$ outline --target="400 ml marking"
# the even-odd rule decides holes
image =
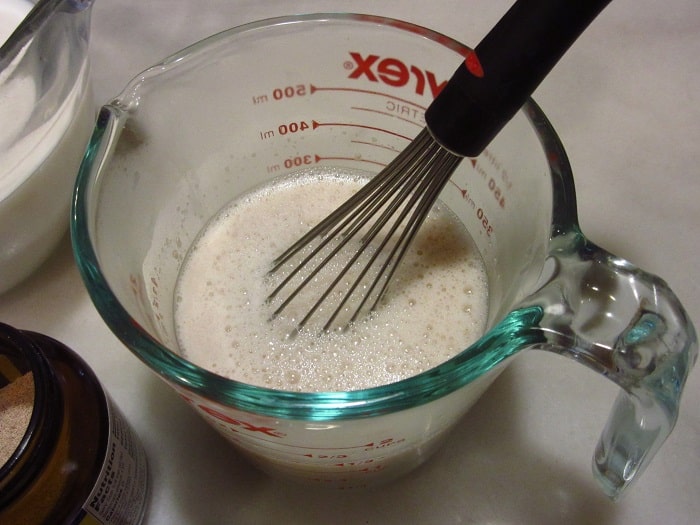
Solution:
[[[302,121],[294,121],[287,123],[280,124],[276,130],[272,129],[259,132],[260,140],[267,140],[273,138],[277,135],[283,136],[288,134],[292,134],[305,131],[311,129],[311,125],[305,121],[301,120]]]

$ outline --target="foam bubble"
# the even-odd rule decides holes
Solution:
[[[275,282],[266,276],[271,261],[278,255],[279,246],[288,246],[358,189],[366,179],[353,171],[311,169],[292,177],[286,177],[234,201],[209,222],[188,252],[176,289],[175,316],[178,340],[185,357],[202,367],[243,382],[292,391],[328,391],[353,390],[390,383],[421,372],[447,360],[476,340],[484,329],[487,310],[487,281],[483,262],[464,227],[444,205],[430,215],[419,232],[378,311],[352,326],[348,331],[319,334],[317,330],[302,330],[294,339],[287,335],[312,303],[298,304],[270,323],[271,307],[265,302]],[[316,291],[328,283],[321,275],[314,284]]]

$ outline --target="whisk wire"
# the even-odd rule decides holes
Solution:
[[[350,240],[352,232],[362,227],[391,194],[391,189],[401,185],[404,179],[410,176],[412,171],[407,166],[416,166],[422,155],[427,152],[421,146],[432,139],[426,128],[417,137],[415,141],[418,148],[408,148],[402,151],[390,164],[335,210],[292,245],[274,261],[268,275],[274,274],[284,264],[318,237],[323,239],[300,264],[295,267],[268,297],[268,302],[276,297],[282,289],[328,245],[344,229],[344,241],[326,257],[331,259]],[[294,296],[289,296],[273,314],[273,318],[279,314]],[[323,264],[319,264],[318,269],[307,276],[306,283],[317,274]],[[329,236],[328,231],[335,227],[334,231]],[[346,230],[347,226],[352,223],[355,225]]]
[[[401,182],[396,180],[409,175],[403,171],[409,163],[415,163],[419,154],[424,153],[420,148],[408,148],[401,151],[397,157],[378,174],[367,182],[363,187],[299,239],[273,261],[272,266],[269,272],[271,274],[278,270],[282,265],[317,237],[326,235],[329,230],[352,211],[356,210],[364,201],[371,201],[379,195],[384,195],[387,187]],[[422,144],[428,143],[433,139],[425,128],[416,138],[414,142]],[[396,167],[401,169],[388,169]]]
[[[386,226],[390,219],[400,210],[400,212],[386,232],[378,247],[374,251],[328,320],[323,329],[328,330],[360,284],[364,281],[365,277],[405,219],[419,198],[427,183],[422,166],[433,161],[437,151],[431,148],[426,151],[421,151],[417,161],[407,170],[400,183],[391,188],[381,200],[382,205],[374,210],[378,212],[382,207],[386,208],[361,240],[360,247],[341,272],[341,276],[345,275],[362,253],[364,246],[368,245]],[[363,307],[382,278],[382,274],[391,262],[404,237],[402,233],[375,277],[368,286],[350,321],[355,321]],[[372,304],[370,311],[374,309],[379,300],[380,295]],[[386,169],[403,169],[400,167],[390,165]],[[333,288],[338,284],[339,278],[332,284]],[[389,201],[389,206],[383,206]]]
[[[444,158],[438,163],[435,170],[426,175],[426,179],[429,183],[427,191],[422,197],[406,227],[402,232],[394,248],[379,272],[373,287],[383,278],[383,286],[376,295],[374,301],[368,311],[373,311],[383,296],[400,262],[404,256],[413,239],[422,225],[430,209],[434,204],[445,185],[463,158],[454,155],[442,148]],[[359,315],[364,304],[369,297],[369,292],[364,299],[349,322],[354,322]]]
[[[416,139],[420,148],[408,148],[383,170],[342,205],[328,216],[274,261],[273,267],[268,274],[273,274],[286,262],[317,238],[322,239],[307,256],[296,266],[289,273],[268,297],[268,302],[272,301],[302,270],[311,266],[312,268],[297,287],[283,300],[272,314],[270,318],[275,319],[318,274],[350,241],[380,209],[384,207],[396,189],[405,189],[405,179],[411,178],[417,166],[424,162],[423,157],[430,151],[421,147],[424,143],[432,140],[426,130]],[[297,325],[297,329],[302,328],[337,286],[363,252],[359,249],[323,293],[306,315]],[[333,241],[338,242],[315,266],[310,264]],[[361,245],[369,243],[379,230],[363,237]],[[391,206],[395,208],[401,204],[401,199],[395,198]],[[331,317],[335,318],[340,309]]]
[[[368,227],[359,240],[357,247],[329,285],[321,292],[320,296],[297,324],[296,331],[304,327],[343,280],[363,254],[369,257],[348,286],[323,327],[324,331],[328,331],[361,286],[363,291],[353,306],[354,311],[346,325],[355,321],[371,298],[368,311],[373,311],[386,291],[390,279],[441,190],[462,158],[439,146],[426,127],[414,141],[377,175],[345,202],[275,260],[269,274],[273,274],[298,253],[318,241],[298,265],[294,266],[268,297],[269,302],[276,298],[304,268],[306,273],[273,312],[272,317],[277,317],[319,273],[333,259],[359,234]],[[364,253],[367,248],[383,231],[383,237],[368,255]],[[376,273],[368,277],[370,269]],[[385,259],[378,262],[382,253]],[[403,227],[397,237],[397,229]],[[393,242],[389,251],[387,246]]]
[[[385,177],[358,198],[354,198],[357,194],[337,210],[321,222],[277,259],[269,274],[273,274],[282,265],[316,238],[320,237],[321,241],[285,278],[268,297],[268,301],[273,300],[301,270],[306,267],[334,240],[339,240],[338,244],[321,260],[303,280],[299,286],[284,300],[272,314],[272,318],[277,317],[284,309],[313,278],[318,274],[328,261],[335,257],[364,225],[368,222],[377,210],[383,206],[390,195],[386,190],[400,185],[401,181],[391,180],[398,177]],[[350,267],[346,266],[331,285],[323,294],[311,311],[315,311],[335,287]],[[359,206],[357,217],[349,212]],[[358,253],[350,262],[356,261],[360,254]],[[302,320],[301,326],[308,320],[308,316]],[[336,228],[328,235],[328,229]]]

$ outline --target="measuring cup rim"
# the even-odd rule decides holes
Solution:
[[[104,106],[99,117],[76,180],[70,226],[74,255],[87,289],[98,311],[108,326],[128,348],[157,373],[169,382],[202,398],[246,411],[280,418],[319,421],[370,417],[424,404],[451,393],[485,373],[495,369],[521,348],[536,342],[532,338],[538,336],[527,330],[537,322],[541,313],[536,307],[512,312],[483,335],[478,341],[449,360],[431,369],[397,382],[366,389],[342,392],[293,392],[256,386],[229,379],[195,365],[163,346],[131,317],[112,291],[102,271],[91,240],[90,225],[91,197],[110,148],[111,133],[118,125],[119,104]],[[322,13],[272,18],[239,26],[211,36],[188,47],[134,77],[123,93],[167,67],[176,67],[192,53],[200,53],[223,39],[230,39],[247,32],[295,22],[318,23],[341,21],[392,27],[412,32],[458,52],[469,50],[468,46],[434,31],[400,20],[370,15],[339,13]],[[543,147],[550,172],[553,189],[552,233],[577,229],[576,204],[572,173],[562,144],[551,124],[537,104],[530,98],[521,110],[530,122]]]
[[[22,48],[38,33],[56,12],[60,11],[76,13],[84,11],[91,7],[95,0],[39,0],[15,29],[4,43],[0,44],[0,71],[6,68],[19,53]]]

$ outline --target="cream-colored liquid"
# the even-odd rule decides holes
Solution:
[[[391,383],[429,369],[452,357],[477,339],[483,332],[487,311],[487,282],[483,262],[464,226],[447,210],[433,212],[419,232],[378,310],[346,331],[319,334],[317,328],[306,330],[293,338],[286,337],[299,314],[310,307],[309,303],[296,305],[282,316],[270,322],[271,307],[265,301],[272,288],[266,274],[273,258],[358,189],[364,181],[343,173],[323,174],[309,172],[260,190],[232,203],[210,222],[190,249],[177,284],[175,311],[177,336],[183,355],[196,364],[224,376],[250,384],[278,389],[309,392],[354,390]]]
[[[36,101],[37,96],[36,81],[29,75],[15,73],[16,64],[11,64],[5,69],[0,71],[0,121],[2,125],[0,132],[0,149],[3,153],[3,161],[0,167],[0,200],[4,199],[26,177],[26,173],[15,173],[20,171],[17,167],[24,159],[30,156],[33,149],[42,149],[41,141],[37,140],[26,146],[17,143],[24,127],[32,114]],[[26,0],[3,0],[0,6],[0,45],[4,44],[34,5]],[[44,158],[46,154],[38,153],[39,157]],[[37,167],[32,166],[31,170],[24,170],[30,172]]]

